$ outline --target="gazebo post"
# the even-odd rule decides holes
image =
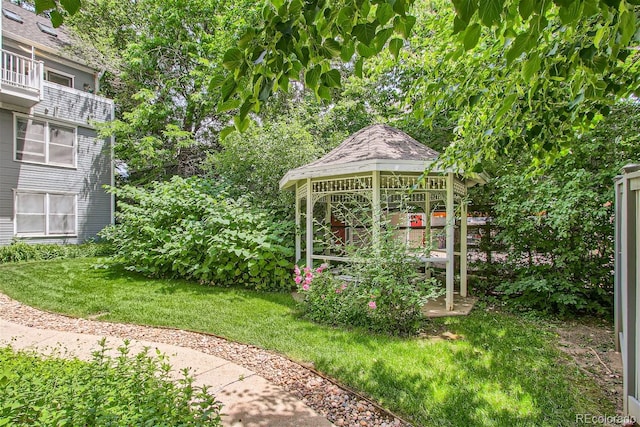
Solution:
[[[463,200],[461,203],[461,214],[460,237],[460,293],[461,297],[467,297],[467,203]]]
[[[295,228],[296,226],[295,235],[295,262],[297,263],[301,258],[301,215],[300,208],[301,208],[299,187],[296,183],[295,192]]]
[[[312,258],[313,252],[313,209],[312,190],[312,186],[311,179],[307,177],[306,202],[306,267],[313,268],[313,262]]]
[[[455,223],[454,200],[454,177],[452,172],[448,172],[446,179],[446,261],[446,293],[445,300],[446,310],[450,311],[453,310],[454,276],[455,267],[454,262],[454,227]]]
[[[431,236],[431,212],[430,193],[429,189],[428,178],[425,178],[426,183],[425,184],[426,188],[425,197],[425,232],[424,236],[425,242],[425,248],[428,248],[429,253],[425,254],[427,258],[431,258],[431,243],[432,245]],[[425,264],[425,277],[430,278],[431,276],[429,268],[431,264],[427,261]]]
[[[325,210],[325,223],[327,224],[329,231],[331,237],[332,235],[333,237],[332,226],[332,212],[331,195],[326,195],[325,198],[326,202],[325,203],[326,212]],[[325,249],[325,255],[329,255],[330,254],[331,246],[327,246]],[[332,237],[329,239],[331,240],[333,238]]]
[[[374,249],[379,251],[381,218],[380,219],[381,211],[380,182],[380,171],[372,171],[372,215],[373,237]]]

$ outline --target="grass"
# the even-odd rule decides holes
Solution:
[[[555,348],[556,337],[544,326],[512,315],[475,310],[470,316],[440,319],[430,322],[435,331],[445,330],[464,336],[461,340],[423,339],[401,339],[324,327],[299,319],[291,295],[256,292],[238,288],[214,288],[178,280],[151,280],[114,267],[107,269],[94,268],[96,258],[0,265],[0,291],[26,304],[43,309],[79,317],[96,316],[103,320],[204,331],[279,352],[297,361],[313,362],[317,369],[370,396],[384,406],[420,425],[471,425],[494,426],[525,425],[545,426],[572,425],[578,413],[615,414],[614,408],[601,391]]]

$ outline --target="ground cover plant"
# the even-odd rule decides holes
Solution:
[[[194,387],[192,378],[185,372],[180,380],[173,382],[169,376],[170,366],[162,354],[152,357],[143,352],[131,356],[126,342],[119,350],[117,357],[110,356],[104,339],[89,362],[73,359],[69,360],[22,351],[15,351],[10,347],[0,347],[0,425],[81,425],[120,426],[124,425],[189,426],[219,426],[221,405],[207,390]]]
[[[0,291],[26,304],[74,316],[92,316],[103,320],[172,327],[208,332],[282,353],[295,360],[314,364],[317,369],[370,396],[386,407],[408,418],[417,425],[484,425],[488,426],[521,425],[551,426],[575,424],[575,413],[614,414],[614,409],[602,393],[581,371],[557,351],[555,335],[541,324],[511,315],[477,309],[469,316],[431,321],[429,334],[440,336],[443,331],[450,332],[460,339],[448,340],[437,338],[399,338],[367,333],[360,329],[338,329],[315,324],[300,318],[296,313],[296,304],[288,293],[265,293],[239,287],[224,288],[203,286],[189,281],[162,279],[149,279],[120,268],[93,268],[103,260],[79,259],[0,265]]]
[[[32,244],[16,240],[6,246],[0,246],[0,263],[40,260],[59,259],[102,256],[109,255],[112,249],[109,244],[91,242],[75,245],[45,244]]]
[[[166,182],[155,182],[146,189],[129,185],[109,189],[119,198],[118,223],[106,228],[99,234],[113,245],[115,253],[114,260],[137,272],[154,277],[178,277],[196,280],[203,283],[221,285],[242,285],[258,289],[277,290],[286,290],[291,288],[290,278],[292,249],[288,244],[292,228],[288,222],[275,220],[270,212],[250,205],[247,200],[230,198],[225,192],[225,187],[220,183],[194,177],[186,179],[176,176]]]

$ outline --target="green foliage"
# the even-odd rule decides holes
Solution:
[[[410,81],[411,89],[405,93],[405,112],[409,111],[425,124],[450,113],[457,123],[457,144],[448,150],[445,160],[450,164],[469,170],[509,149],[515,152],[524,149],[533,153],[533,162],[550,161],[564,154],[579,134],[599,121],[611,100],[624,98],[637,91],[640,84],[637,52],[633,48],[638,42],[637,19],[640,9],[636,2],[623,0],[614,2],[583,0],[568,2],[537,3],[530,0],[476,0],[430,3],[408,1],[382,2],[304,2],[289,0],[266,3],[258,27],[247,30],[237,47],[231,48],[235,61],[227,67],[226,80],[233,83],[229,97],[258,110],[263,101],[258,95],[266,85],[270,92],[289,89],[281,81],[300,80],[321,99],[335,99],[335,89],[348,73],[363,77],[363,60],[375,68],[375,57],[405,69],[410,65],[423,71]],[[327,77],[339,71],[344,75],[340,81]],[[249,108],[239,112],[239,121],[244,121]],[[397,89],[402,85],[392,81],[386,86]]]
[[[86,243],[75,245],[69,244],[65,245],[51,244],[32,244],[17,240],[6,246],[0,246],[0,263],[57,259],[103,256],[110,255],[112,251],[111,247],[105,243]]]
[[[612,310],[613,282],[614,225],[613,220],[614,198],[613,181],[622,166],[637,159],[640,146],[637,130],[640,126],[640,108],[637,103],[631,102],[617,105],[612,115],[595,130],[585,135],[569,154],[537,174],[528,174],[523,172],[530,159],[526,156],[515,162],[503,164],[495,170],[492,182],[474,194],[475,199],[493,203],[495,225],[500,228],[495,251],[507,251],[509,255],[505,267],[509,274],[497,289],[509,296],[513,303],[536,309],[557,312],[579,311],[606,312]]]
[[[223,54],[229,45],[235,43],[236,35],[253,17],[254,3],[249,1],[208,0],[196,1],[175,0],[122,2],[110,0],[98,0],[84,3],[78,15],[68,21],[89,46],[102,55],[104,63],[98,68],[107,68],[109,72],[105,74],[103,90],[116,101],[116,120],[101,126],[100,133],[104,137],[115,136],[114,152],[117,158],[126,164],[130,182],[145,183],[155,180],[163,180],[175,174],[185,177],[200,174],[207,154],[218,149],[218,134],[221,124],[231,120],[228,108],[217,108],[224,94],[210,85],[211,76],[223,70]]]
[[[130,357],[127,343],[118,349],[120,354],[114,358],[108,355],[104,339],[90,362],[67,360],[41,356],[26,352],[16,352],[9,347],[0,347],[0,425],[98,425],[105,426],[128,425],[161,425],[210,426],[220,425],[220,415],[221,405],[210,392],[193,386],[193,379],[186,369],[179,381],[173,382],[169,374],[171,368],[165,356],[160,354],[152,357],[143,352]]]
[[[314,270],[305,267],[301,272],[297,266],[295,280],[305,297],[302,307],[305,317],[323,324],[357,327],[373,331],[394,335],[412,335],[418,332],[423,324],[424,319],[421,309],[428,299],[434,298],[442,293],[436,288],[436,279],[428,279],[418,273],[420,262],[408,256],[406,245],[400,242],[391,233],[381,238],[379,244],[371,247],[352,248],[350,256],[353,260],[340,268],[341,276],[336,276],[322,266]]]
[[[132,270],[154,277],[181,277],[218,285],[230,285],[239,284],[256,289],[283,290],[290,289],[289,274],[293,252],[289,245],[292,240],[291,233],[292,224],[278,221],[268,211],[255,208],[242,199],[233,199],[227,196],[218,183],[202,179],[173,177],[169,182],[155,182],[146,189],[130,186],[109,189],[119,200],[118,225],[107,227],[100,235],[113,244],[117,260]]]
[[[305,164],[320,157],[323,151],[317,138],[310,133],[307,126],[303,125],[299,119],[283,121],[270,122],[262,126],[255,125],[243,133],[234,132],[222,141],[222,151],[212,155],[210,160],[213,165],[213,170],[227,182],[232,196],[240,196],[250,194],[256,204],[283,212],[291,212],[294,205],[293,192],[279,190],[279,182],[288,170]]]

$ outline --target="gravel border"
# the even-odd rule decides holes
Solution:
[[[30,327],[117,337],[158,342],[190,348],[228,360],[255,372],[269,381],[280,386],[298,398],[337,426],[410,427],[409,423],[380,408],[377,404],[354,392],[338,385],[309,367],[303,366],[280,355],[254,346],[232,342],[213,335],[173,329],[105,322],[65,316],[42,311],[20,303],[0,293],[0,318],[12,322]]]

